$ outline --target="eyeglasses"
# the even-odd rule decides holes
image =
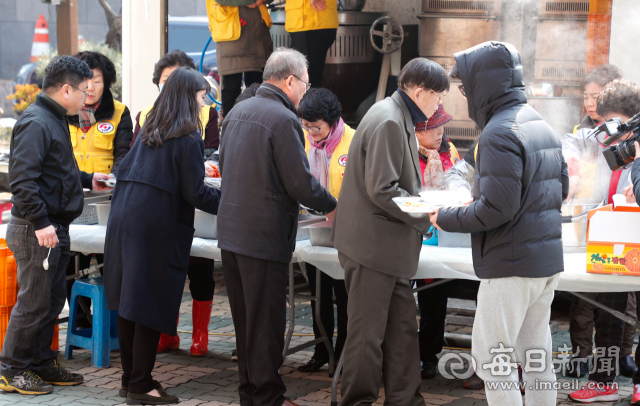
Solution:
[[[78,88],[72,85],[68,84],[67,85],[83,93],[84,95],[84,99],[86,100],[89,95],[89,93]]]
[[[466,93],[464,88],[464,84],[463,86],[462,84],[458,86],[459,89],[461,93],[464,97],[466,97]]]
[[[318,133],[321,131],[322,127],[318,126],[308,126],[301,122],[301,125],[303,129],[310,133]]]
[[[447,92],[443,92],[439,94],[433,90],[429,90],[433,93],[437,95],[438,95],[439,101],[440,102],[442,102],[443,101],[447,94]]]
[[[306,91],[310,90],[311,84],[301,79],[295,75],[291,75],[295,78],[299,80],[306,85]]]

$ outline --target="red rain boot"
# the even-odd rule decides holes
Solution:
[[[174,336],[170,336],[162,332],[161,335],[157,350],[157,354],[163,352],[169,349],[179,349],[180,339],[179,335],[177,334]],[[179,321],[179,317],[177,318],[176,325]]]
[[[210,321],[212,301],[201,301],[193,300],[192,311],[193,328],[191,352],[191,356],[205,356],[208,350],[208,326]]]

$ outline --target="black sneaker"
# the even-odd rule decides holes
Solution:
[[[67,370],[59,364],[57,360],[54,360],[53,366],[49,369],[38,372],[38,376],[45,382],[53,385],[60,386],[74,386],[83,383],[83,376],[79,374],[72,373]]]
[[[3,373],[0,377],[0,389],[1,389],[7,392],[16,392],[27,395],[42,395],[52,393],[53,389],[52,385],[45,384],[42,379],[30,370],[26,370],[12,375],[9,371]]]
[[[233,349],[231,355],[231,360],[237,362],[238,360],[238,356],[237,349]]]

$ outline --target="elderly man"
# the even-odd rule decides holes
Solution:
[[[296,50],[279,48],[268,58],[263,75],[264,82],[254,97],[237,104],[225,118],[222,130],[220,169],[223,178],[222,197],[218,213],[219,246],[222,250],[224,272],[236,334],[240,380],[239,394],[241,405],[265,406],[296,405],[284,397],[286,388],[278,371],[283,362],[284,337],[286,316],[285,292],[288,268],[295,242],[300,204],[327,213],[335,209],[336,201],[311,174],[304,148],[303,132],[296,111],[297,106],[308,88],[307,60]]]
[[[418,58],[409,62],[398,75],[399,90],[388,98],[374,105],[363,118],[352,140],[333,231],[334,244],[339,253],[339,260],[345,271],[345,281],[349,297],[348,316],[348,336],[345,346],[341,406],[372,404],[378,399],[380,381],[384,380],[386,404],[399,405],[424,405],[424,400],[419,392],[421,377],[415,302],[409,280],[417,271],[422,235],[429,227],[428,219],[416,219],[401,211],[391,198],[417,195],[421,189],[420,170],[415,124],[427,121],[436,111],[449,86],[449,80],[442,66],[425,58]]]
[[[536,382],[549,386],[545,389],[527,389],[527,405],[546,406],[556,405],[555,375],[553,371],[551,337],[549,329],[550,307],[563,265],[560,210],[569,188],[567,168],[563,158],[560,140],[552,129],[533,108],[527,105],[520,55],[512,45],[498,42],[487,42],[454,55],[456,63],[450,76],[462,81],[461,91],[467,99],[470,116],[482,131],[477,150],[473,191],[474,202],[466,206],[443,208],[431,216],[432,224],[446,231],[472,233],[472,248],[475,273],[481,280],[473,332],[472,354],[477,364],[476,373],[484,380],[502,384],[496,387],[485,386],[489,405],[514,406],[523,404],[518,382],[517,361],[522,363],[524,380],[530,387]]]

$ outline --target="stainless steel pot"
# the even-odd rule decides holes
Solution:
[[[319,222],[306,227],[305,228],[309,234],[311,246],[316,246],[333,247],[333,243],[330,239],[333,226],[333,220],[326,220],[328,221]]]
[[[606,197],[602,202],[595,204],[583,204],[579,201],[572,201],[571,204],[562,204],[562,233],[563,247],[585,249],[586,245],[587,219],[588,211],[603,206],[606,201]]]
[[[362,11],[366,4],[366,0],[338,0],[338,9],[342,11]]]
[[[306,240],[310,238],[309,233],[307,226],[321,222],[325,221],[325,217],[319,217],[303,220],[299,220],[298,225],[296,237],[296,241]]]

